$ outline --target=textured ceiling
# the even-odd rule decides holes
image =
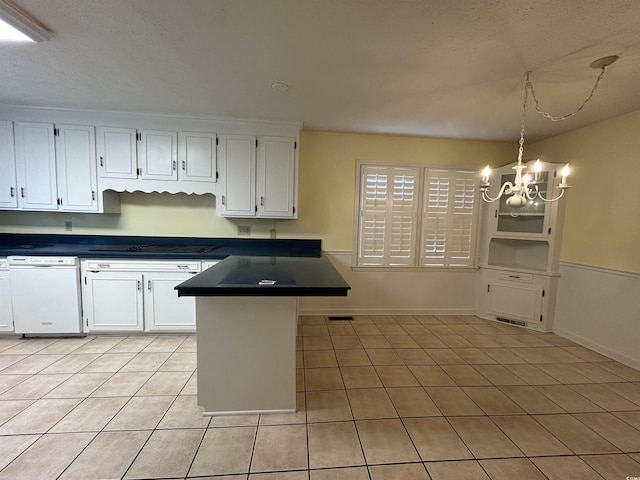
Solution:
[[[12,0],[46,25],[55,35],[52,40],[32,45],[0,44],[0,104],[24,105],[246,117],[303,122],[306,129],[419,135],[513,141],[518,136],[522,104],[524,71],[533,70],[532,79],[542,107],[558,115],[575,109],[588,94],[598,73],[587,65],[598,57],[615,54],[622,58],[609,68],[593,100],[577,116],[560,123],[549,122],[528,108],[528,140],[547,137],[640,109],[640,4],[639,0],[221,0]],[[291,85],[288,92],[280,93],[269,88],[275,81]]]

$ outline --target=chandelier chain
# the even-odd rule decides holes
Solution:
[[[531,71],[526,72],[525,95],[525,107],[526,105],[526,93],[530,88],[535,104],[536,111],[544,117],[553,121],[562,121],[580,112],[593,96],[601,80],[605,73],[605,65],[599,69],[601,70],[588,96],[578,108],[572,112],[561,116],[554,116],[540,109],[539,103],[532,83],[530,79]]]

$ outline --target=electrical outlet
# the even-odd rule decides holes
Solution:
[[[65,221],[64,223],[64,227],[65,231],[72,231],[72,221]]]
[[[238,226],[237,229],[237,234],[240,235],[250,235],[251,233],[251,227],[249,226]]]

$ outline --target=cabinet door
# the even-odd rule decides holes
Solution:
[[[17,207],[17,191],[15,163],[13,123],[10,121],[0,121],[0,208],[4,209]]]
[[[177,180],[177,133],[173,132],[146,130],[140,132],[140,144],[138,152],[139,162],[141,169],[141,178],[145,179],[166,180]]]
[[[258,137],[257,169],[258,215],[262,217],[294,217],[295,173],[295,139],[287,137]]]
[[[38,123],[21,123],[16,123],[15,140],[17,176],[19,191],[18,204],[21,209],[36,210],[57,210],[56,165],[55,153],[54,130],[52,124]]]
[[[180,180],[203,182],[216,182],[216,134],[210,133],[180,132],[178,137],[180,172]]]
[[[142,274],[131,272],[99,272],[86,275],[83,284],[83,289],[86,290],[83,298],[87,301],[84,307],[85,323],[85,328],[91,331],[141,331],[143,327],[143,300],[142,285],[143,279]]]
[[[13,319],[13,314],[11,296],[11,291],[9,274],[9,270],[0,270],[0,332],[6,333],[7,332],[14,332]]]
[[[118,178],[137,178],[137,168],[136,143],[137,133],[135,129],[125,128],[103,127],[97,127],[97,148],[99,159],[99,173],[101,177]]]
[[[97,190],[96,159],[95,154],[95,138],[94,127],[89,126],[57,125],[56,146],[58,189],[61,209],[67,211],[98,211]]]
[[[542,295],[542,288],[536,285],[496,283],[490,283],[488,286],[488,309],[490,313],[503,318],[531,323],[540,323],[541,319]]]
[[[192,277],[195,273],[158,272],[160,273],[144,274],[145,288],[145,330],[149,331],[168,330],[195,331],[195,297],[178,297],[175,286]]]
[[[499,201],[497,225],[497,231],[503,233],[509,233],[522,234],[532,236],[540,235],[545,236],[548,228],[548,211],[551,206],[539,198],[532,200],[528,200],[527,204],[523,207],[518,209],[513,209],[507,206],[506,201],[508,196],[504,195]],[[547,190],[553,190],[548,185],[549,172],[544,170],[541,174],[541,183],[538,187],[540,194],[547,198]],[[515,179],[515,174],[505,174],[500,177],[501,181],[500,185],[507,181],[513,182]]]
[[[256,143],[256,138],[252,136],[225,135],[220,137],[218,156],[220,163],[220,180],[218,194],[216,198],[216,210],[219,215],[234,217],[255,217],[257,209],[255,199]]]

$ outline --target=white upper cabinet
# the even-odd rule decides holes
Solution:
[[[0,208],[9,209],[17,207],[17,190],[15,164],[13,121],[0,121]]]
[[[126,128],[97,127],[97,148],[99,160],[99,172],[101,177],[112,178],[137,178],[138,174],[137,164],[136,147],[137,133],[136,129]]]
[[[98,205],[94,126],[57,125],[55,130],[57,169],[59,204],[61,210],[82,211],[98,211]]]
[[[86,212],[119,212],[119,202],[115,193],[98,191],[97,181],[95,128],[92,126],[15,122],[15,167],[17,174],[17,184],[14,190],[17,196],[17,209],[24,210]],[[3,202],[0,208],[16,208]]]
[[[216,201],[216,207],[218,215],[233,217],[255,217],[257,209],[255,195],[256,149],[256,137],[241,135],[221,135],[219,144],[220,180]]]
[[[216,182],[216,177],[217,165],[216,161],[217,143],[217,137],[215,133],[180,132],[178,137],[179,159],[179,176],[182,180],[200,182]]]
[[[119,193],[128,192],[209,195],[216,195],[217,215],[233,217],[296,218],[298,160],[297,145],[301,124],[293,122],[281,122],[208,116],[164,115],[159,114],[14,107],[2,107],[0,114],[0,210],[15,209],[112,213],[119,212]]]
[[[207,133],[183,132],[164,130],[144,130],[122,128],[98,127],[98,143],[99,188],[119,191],[164,191],[202,194],[215,192],[216,172],[216,133]]]
[[[139,134],[139,140],[138,157],[140,168],[140,178],[154,180],[177,180],[177,133],[152,130],[142,130]]]
[[[296,167],[296,143],[294,137],[256,136],[238,136],[224,135],[220,137],[218,156],[219,154],[220,176],[216,202],[218,215],[232,217],[296,218],[295,203],[297,194]]]
[[[58,210],[58,203],[56,177],[56,166],[54,132],[53,124],[17,122],[15,126],[15,138],[17,177],[19,191],[18,204],[21,209],[30,210]]]
[[[295,176],[296,171],[295,152],[295,139],[287,137],[281,137],[263,136],[258,138],[257,175],[258,216],[279,218],[288,217],[294,217],[295,211],[294,203],[296,194],[295,189],[296,185]]]

